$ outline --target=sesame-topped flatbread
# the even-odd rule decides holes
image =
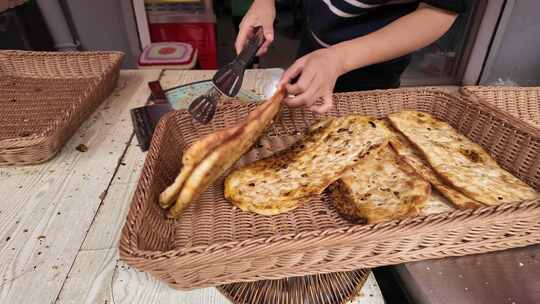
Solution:
[[[414,147],[410,141],[406,138],[397,130],[390,125],[389,121],[385,119],[384,122],[389,130],[393,130],[389,140],[390,144],[403,159],[408,164],[421,176],[450,201],[455,208],[460,209],[476,208],[484,206],[484,205],[466,196],[451,186],[447,184],[440,178],[427,161],[418,149]]]
[[[173,183],[160,194],[159,199],[160,206],[165,209],[174,204],[186,180],[191,174],[197,165],[217,147],[227,141],[241,130],[241,125],[235,125],[210,134],[195,142],[183,153],[182,162],[182,168],[179,174]]]
[[[170,206],[170,197],[177,195],[176,201],[173,207],[169,209],[167,216],[173,218],[177,218],[185,208],[203,192],[210,184],[216,180],[226,171],[245,153],[250,149],[271,123],[280,110],[282,101],[285,95],[284,91],[280,90],[270,99],[253,110],[248,116],[245,121],[222,132],[218,132],[205,138],[190,148],[186,154],[191,157],[187,159],[187,166],[183,167],[177,179],[170,189],[164,191],[162,206]]]
[[[337,181],[330,188],[332,202],[340,214],[350,219],[370,224],[417,215],[424,209],[431,192],[430,184],[414,171],[415,170],[402,160],[391,146],[387,145],[377,152],[366,157],[350,169]],[[437,202],[431,202],[432,205]],[[429,206],[432,210],[433,206]]]
[[[450,211],[455,210],[452,205],[448,200],[435,189],[432,188],[431,193],[426,202],[418,207],[418,215],[425,215],[436,214]]]
[[[389,115],[389,119],[392,125],[404,135],[422,154],[434,170],[446,183],[473,200],[488,205],[496,205],[507,202],[513,202],[537,198],[539,194],[532,188],[499,166],[483,148],[466,137],[447,124],[426,113],[411,111],[406,111]]]
[[[366,155],[387,144],[387,138],[385,133],[375,120],[369,117],[352,115],[324,121],[311,128],[306,136],[288,149],[269,157],[247,165],[235,171],[228,176],[225,182],[225,197],[235,205],[244,210],[250,211],[265,215],[272,215],[281,213],[297,207],[300,202],[305,201],[310,197],[321,194],[325,188],[336,180],[349,168],[359,161]],[[296,205],[292,206],[293,201]]]

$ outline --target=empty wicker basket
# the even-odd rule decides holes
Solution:
[[[41,163],[53,157],[83,122],[111,92],[116,85],[123,54],[119,52],[73,52],[67,53],[10,51],[0,51],[0,165],[20,165]]]
[[[517,87],[495,86],[467,86],[462,88],[462,93],[468,97],[474,97],[491,104],[512,115],[523,120],[528,123],[540,129],[540,87]]]

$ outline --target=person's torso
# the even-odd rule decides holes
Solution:
[[[304,8],[306,13],[308,28],[312,33],[316,41],[322,46],[326,46],[363,36],[379,29],[385,26],[399,18],[414,11],[418,6],[419,1],[415,0],[365,0],[361,1],[357,0],[308,0],[304,2]]]
[[[231,0],[231,8],[232,16],[236,16],[243,17],[247,12],[253,2],[253,0]]]

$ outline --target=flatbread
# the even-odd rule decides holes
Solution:
[[[198,141],[192,144],[184,153],[182,159],[182,168],[179,174],[173,183],[160,194],[159,201],[160,206],[165,209],[169,208],[176,200],[186,180],[191,174],[197,165],[213,151],[217,147],[236,135],[241,129],[242,124],[229,127],[207,135]]]
[[[234,202],[236,206],[245,211],[249,211],[265,215],[273,215],[290,211],[298,207],[302,201],[301,199],[292,199],[284,198],[278,201],[274,201],[268,204],[256,206],[250,203],[246,200],[239,200]],[[315,143],[316,145],[318,139],[322,137],[324,133],[323,131],[331,122],[334,118],[326,118],[311,126],[308,132],[307,138],[303,138],[303,144],[295,143],[298,142],[298,136],[287,137],[285,141],[288,141],[293,143],[290,147],[279,152],[274,155],[275,158],[279,158],[279,155],[286,153],[291,153],[292,149],[301,150],[310,149]],[[225,197],[232,195],[238,195],[237,189],[231,189],[231,184],[226,182],[225,183]]]
[[[533,199],[538,197],[538,193],[532,188],[500,167],[480,145],[474,143],[447,124],[426,113],[409,111],[389,115],[390,123],[421,151],[425,158],[438,175],[449,185],[470,198],[487,205],[497,205],[503,203]]]
[[[455,208],[460,209],[476,208],[484,206],[484,205],[466,196],[452,187],[453,186],[446,185],[444,182],[431,167],[427,161],[423,157],[420,151],[413,146],[402,134],[391,126],[387,120],[383,120],[387,127],[393,132],[390,138],[390,144],[403,159],[409,165],[421,176],[430,183],[436,189],[452,203]]]
[[[186,207],[194,200],[212,183],[233,165],[243,154],[247,152],[263,133],[267,127],[271,124],[281,108],[282,101],[285,95],[285,91],[279,90],[272,98],[255,109],[249,114],[245,122],[236,127],[237,129],[232,128],[229,133],[224,132],[213,137],[219,144],[211,143],[207,140],[207,145],[200,143],[197,149],[192,150],[192,160],[202,159],[194,153],[198,150],[207,155],[188,173],[183,173],[187,176],[181,186],[178,197],[175,204],[169,211],[167,216],[173,218],[177,218]],[[208,147],[215,148],[207,154]]]
[[[340,214],[349,219],[370,224],[417,215],[422,211],[433,210],[437,205],[437,201],[433,199],[428,207],[427,202],[430,197],[431,189],[430,184],[414,171],[415,170],[402,160],[391,146],[387,145],[375,153],[370,155],[344,173],[342,177],[330,188],[332,202]]]
[[[366,155],[387,143],[386,135],[382,128],[377,126],[376,121],[369,117],[352,115],[349,116],[326,120],[311,128],[305,137],[288,149],[269,157],[247,165],[235,171],[228,176],[225,182],[225,197],[235,205],[244,210],[266,215],[274,215],[296,208],[300,202],[305,201],[310,197],[321,194],[328,186],[340,177],[342,173],[359,161]]]
[[[450,202],[441,194],[436,190],[432,189],[431,193],[426,202],[418,207],[418,215],[426,215],[442,213],[451,211],[455,210]]]

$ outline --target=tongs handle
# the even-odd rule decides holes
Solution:
[[[253,36],[250,38],[236,59],[238,63],[245,67],[250,63],[255,56],[257,52],[262,45],[264,41],[264,35],[263,28],[264,27],[260,26],[256,28],[255,27]]]
[[[254,33],[254,35],[250,38],[241,52],[232,62],[222,67],[217,71],[212,80],[214,85],[224,94],[231,97],[236,96],[242,86],[244,72],[247,66],[252,60],[261,46],[264,40],[263,30],[262,27],[256,27]]]

